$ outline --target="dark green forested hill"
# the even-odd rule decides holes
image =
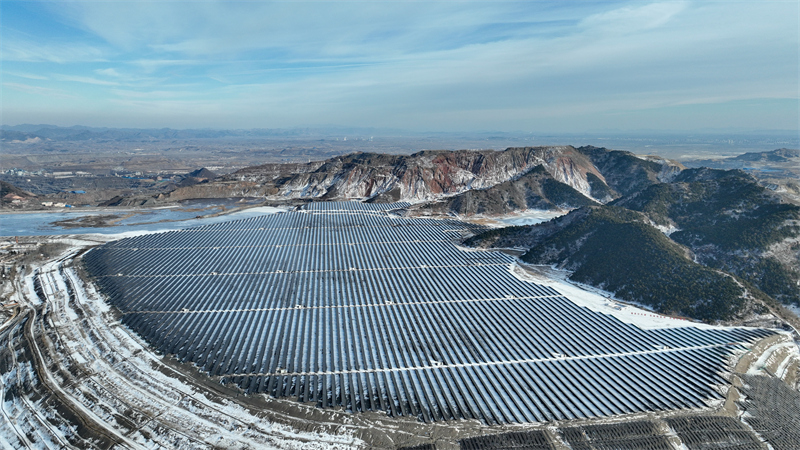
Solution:
[[[800,207],[782,202],[775,194],[759,185],[750,175],[738,170],[703,169],[684,170],[672,183],[654,185],[635,195],[618,200],[613,204],[645,213],[654,223],[678,228],[670,236],[673,240],[690,248],[699,262],[707,266],[727,271],[747,280],[783,303],[800,303],[799,269],[800,245],[792,240],[800,235]]]
[[[647,223],[647,218],[642,214],[614,206],[586,207],[570,214],[574,217],[548,229],[533,234],[527,230],[535,227],[517,227],[495,230],[471,239],[468,244],[486,244],[492,240],[493,245],[525,242],[530,249],[521,257],[524,261],[535,264],[555,265],[572,271],[571,279],[613,292],[621,299],[645,304],[665,313],[676,314],[712,321],[732,319],[744,306],[744,289],[731,277],[693,262],[684,248]]]
[[[633,185],[603,174],[611,187],[628,190],[628,194],[605,206],[586,206],[545,224],[491,230],[467,240],[465,244],[483,247],[523,247],[529,249],[521,259],[534,264],[551,264],[573,271],[571,279],[612,291],[620,298],[649,305],[662,312],[675,313],[710,321],[732,319],[753,305],[752,299],[756,297],[768,302],[780,301],[786,303],[800,302],[800,274],[798,270],[800,258],[800,207],[784,203],[773,193],[759,186],[753,178],[743,172],[702,169],[684,170],[669,183],[651,182],[652,167],[631,169],[641,189],[631,191]],[[672,230],[668,236],[654,226]]]

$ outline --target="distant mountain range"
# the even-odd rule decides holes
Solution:
[[[601,130],[580,132],[518,131],[416,131],[382,127],[321,126],[282,128],[223,129],[213,128],[189,129],[155,128],[126,128],[77,126],[64,127],[46,124],[0,125],[0,142],[12,143],[35,142],[36,139],[67,142],[104,141],[151,142],[161,140],[170,140],[266,138],[281,139],[315,139],[335,137],[403,137],[415,139],[431,139],[443,145],[461,140],[488,143],[523,141],[535,139],[538,145],[561,142],[580,142],[636,148],[644,152],[652,148],[664,148],[672,146],[694,146],[703,145],[730,150],[732,145],[743,148],[773,148],[777,145],[792,146],[800,144],[796,130],[760,130],[710,129],[689,131],[667,130]],[[445,146],[432,148],[451,148]]]
[[[386,129],[364,128],[287,128],[265,129],[175,129],[168,128],[152,129],[87,127],[83,126],[61,127],[50,125],[23,125],[9,126],[5,125],[0,128],[0,142],[23,142],[36,139],[60,141],[132,141],[147,142],[161,140],[222,139],[275,137],[279,138],[296,137],[316,138],[328,136],[332,133],[367,136],[376,135],[397,134],[401,131]]]
[[[721,169],[742,169],[754,171],[754,175],[762,177],[769,177],[771,173],[782,172],[787,176],[791,177],[800,178],[800,150],[796,149],[781,148],[772,151],[756,152],[749,152],[734,157],[711,159],[702,159],[684,162],[689,167],[707,167]]]
[[[366,153],[356,153],[286,170],[285,166],[272,164],[245,168],[217,180],[226,183],[237,182],[272,186],[278,195],[289,198],[315,198],[330,199],[363,198],[373,201],[436,201],[444,204],[430,206],[438,211],[468,214],[494,214],[533,207],[546,209],[573,208],[587,204],[607,202],[638,187],[670,179],[682,169],[680,164],[659,158],[641,159],[627,152],[618,152],[588,147],[557,146],[512,148],[502,151],[426,151],[408,155],[389,155]]]
[[[800,158],[800,150],[796,149],[790,149],[783,148],[765,152],[750,152],[731,158],[738,161],[784,162],[790,161],[795,158]]]

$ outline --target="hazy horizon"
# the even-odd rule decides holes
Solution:
[[[365,132],[373,132],[386,136],[413,136],[429,134],[451,134],[470,135],[501,134],[518,136],[531,135],[575,136],[586,135],[617,136],[650,136],[654,135],[673,136],[687,136],[696,135],[711,136],[722,135],[785,136],[790,135],[800,140],[799,129],[752,129],[728,127],[724,128],[669,129],[638,129],[622,130],[613,128],[566,131],[530,130],[507,130],[485,129],[464,130],[410,129],[383,127],[366,127],[343,125],[314,125],[279,127],[272,128],[268,127],[173,127],[97,126],[78,123],[63,125],[58,125],[50,123],[0,123],[1,128],[22,131],[32,131],[45,128],[102,130],[156,130],[237,132],[260,131],[295,131],[306,130],[323,133],[344,131]]]

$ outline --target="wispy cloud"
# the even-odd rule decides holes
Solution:
[[[595,32],[600,31],[619,33],[627,33],[655,28],[665,25],[688,6],[688,2],[682,1],[669,1],[631,6],[627,6],[591,15],[580,21],[581,25]]]
[[[10,82],[4,82],[2,86],[17,91],[49,97],[68,98],[74,98],[76,97],[61,90],[50,88]]]
[[[118,86],[120,83],[112,81],[103,80],[91,77],[57,74],[52,77],[61,81],[73,82],[87,84],[105,86]]]
[[[35,40],[23,33],[10,29],[6,25],[2,32],[2,39],[0,43],[0,49],[3,61],[36,62],[49,62],[62,64],[80,62],[95,62],[104,60],[104,55],[102,50],[94,46],[83,43],[69,42],[52,42]]]
[[[797,99],[798,22],[795,3],[657,1],[648,3],[627,2],[413,3],[350,3],[106,2],[40,4],[49,29],[63,28],[56,38],[15,31],[2,31],[4,70],[35,76],[49,87],[67,89],[97,106],[99,118],[115,107],[135,121],[153,117],[184,123],[190,118],[205,127],[223,119],[235,126],[305,125],[340,120],[347,124],[426,128],[524,128],[556,116],[565,127],[586,128],[595,117],[693,104],[764,98]],[[741,121],[761,119],[744,109],[737,111]],[[80,84],[108,88],[90,90]]]
[[[46,80],[50,79],[46,76],[37,74],[26,73],[20,72],[15,72],[3,71],[4,75],[11,76],[22,78],[33,80]]]
[[[142,101],[156,100],[193,99],[202,99],[206,95],[197,91],[198,85],[182,86],[179,91],[174,85],[172,90],[161,89],[149,90],[112,89],[111,93],[117,97],[121,101],[129,100]]]
[[[107,68],[103,69],[95,69],[94,72],[99,75],[113,77],[117,78],[121,77],[121,75],[116,69],[112,68]]]

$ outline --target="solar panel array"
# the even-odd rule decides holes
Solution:
[[[550,287],[519,280],[509,271],[514,258],[499,252],[465,251],[454,244],[465,231],[475,231],[475,226],[457,221],[399,217],[386,211],[403,205],[367,205],[356,203],[314,203],[303,210],[119,240],[96,248],[84,256],[85,264],[111,303],[123,312],[123,321],[157,348],[236,384],[246,390],[354,411],[377,410],[393,415],[411,415],[426,421],[472,418],[488,423],[533,422],[702,406],[710,399],[721,397],[713,387],[726,381],[719,375],[736,343],[749,343],[772,332],[758,329],[712,329],[682,328],[645,330],[575,304]]]

